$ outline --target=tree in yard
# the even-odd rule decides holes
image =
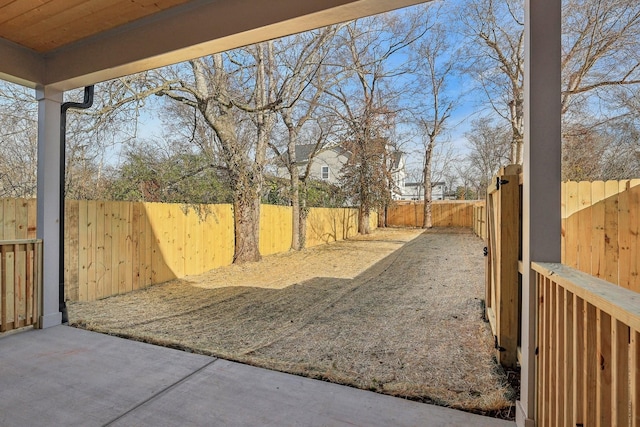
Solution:
[[[340,68],[335,81],[326,92],[333,98],[332,107],[344,125],[343,147],[350,153],[350,159],[341,172],[343,186],[359,205],[359,232],[367,235],[370,231],[370,214],[383,206],[390,198],[390,178],[387,166],[389,159],[388,145],[398,111],[399,99],[403,92],[402,79],[411,70],[409,61],[396,60],[406,54],[406,48],[419,39],[427,30],[419,13],[403,13],[387,14],[353,21],[339,31],[336,38],[337,48],[332,59]]]
[[[473,184],[475,191],[480,195],[484,195],[492,177],[497,172],[499,168],[510,162],[510,148],[512,140],[509,128],[503,125],[502,126],[494,124],[492,119],[487,117],[474,120],[470,129],[465,135],[467,139],[470,150],[466,159],[466,163],[460,170],[463,179]]]
[[[561,97],[564,126],[581,126],[591,127],[592,123],[579,123],[581,119],[593,120],[592,112],[615,114],[622,105],[613,94],[631,90],[640,83],[640,5],[636,0],[570,0],[563,3],[562,78],[562,92]],[[522,163],[523,125],[524,20],[522,2],[514,0],[469,0],[461,4],[459,16],[468,37],[466,57],[472,60],[466,70],[476,78],[495,112],[507,120],[511,127],[511,163]],[[609,125],[611,121],[601,121],[601,125]]]
[[[306,189],[306,179],[309,175],[308,168],[302,175],[296,158],[296,146],[304,144],[302,138],[304,129],[317,123],[316,114],[320,107],[320,102],[328,78],[324,63],[331,39],[335,34],[337,27],[331,26],[317,31],[306,32],[276,41],[277,48],[275,58],[277,65],[275,69],[278,87],[278,98],[282,102],[277,110],[286,128],[286,151],[282,154],[275,144],[271,144],[277,156],[285,165],[289,173],[290,181],[290,193],[292,209],[292,237],[291,248],[296,251],[304,247],[306,209],[304,205]],[[310,154],[307,165],[311,166],[311,159],[324,146],[325,135],[321,126],[316,126],[315,148]],[[307,131],[307,135],[312,133]]]
[[[469,0],[461,3],[458,17],[462,25],[462,31],[468,37],[463,52],[469,62],[461,68],[474,77],[485,95],[493,111],[509,123],[511,133],[510,152],[509,159],[512,164],[522,164],[524,137],[524,13],[522,1],[517,0]]]
[[[424,112],[419,119],[420,125],[425,134],[424,138],[424,161],[422,175],[422,184],[424,189],[423,218],[422,228],[432,228],[432,183],[434,152],[437,143],[441,141],[446,127],[446,122],[451,116],[455,103],[446,93],[453,75],[453,61],[448,56],[447,35],[444,27],[437,23],[430,26],[429,30],[417,46],[416,53],[419,60],[418,73],[418,79],[424,99]],[[439,10],[437,10],[426,20],[439,21]]]
[[[36,192],[37,146],[37,107],[34,96],[33,91],[20,86],[0,81],[0,198],[17,197],[35,197]]]
[[[261,257],[258,246],[259,232],[260,200],[264,179],[263,171],[266,161],[266,153],[275,118],[274,110],[280,102],[275,99],[273,84],[273,46],[272,41],[221,54],[192,60],[187,63],[156,72],[151,79],[155,93],[197,110],[206,124],[212,129],[232,193],[235,225],[235,245],[234,262],[258,261]]]

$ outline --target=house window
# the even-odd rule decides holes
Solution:
[[[325,180],[329,179],[329,167],[327,166],[322,166],[321,173],[321,178]]]

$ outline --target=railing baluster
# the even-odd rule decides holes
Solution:
[[[611,425],[613,427],[629,426],[629,370],[630,330],[628,326],[616,319],[612,319],[611,329],[612,335],[612,352],[611,356],[613,377],[611,400],[613,417]]]

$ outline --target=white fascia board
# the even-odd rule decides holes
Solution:
[[[45,68],[44,59],[36,53],[28,49],[0,38],[0,79],[34,88],[44,80],[44,74]]]
[[[162,12],[137,22],[50,53],[46,58],[46,84],[61,90],[68,90],[142,71],[180,62],[218,52],[365,16],[424,2],[420,0],[274,0],[266,3],[260,0],[200,0]]]

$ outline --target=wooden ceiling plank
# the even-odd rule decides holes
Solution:
[[[67,0],[63,1],[51,1],[39,7],[35,8],[24,14],[6,22],[3,26],[10,30],[16,31],[20,34],[29,31],[34,28],[38,28],[40,32],[48,32],[51,28],[55,28],[56,21],[67,19],[70,10],[74,10],[77,5],[87,1],[85,0]]]
[[[11,20],[21,16],[44,4],[45,4],[53,0],[17,0],[10,2],[8,2],[0,8],[0,24],[3,24]]]
[[[53,39],[62,28],[69,27],[69,22],[75,23],[78,29],[80,34],[84,34],[88,31],[94,33],[99,31],[91,27],[87,16],[100,16],[105,13],[110,9],[119,5],[112,0],[94,0],[90,1],[82,0],[73,0],[74,3],[52,15],[47,19],[42,20],[22,29],[16,37],[14,41],[20,40],[20,43],[32,48],[36,46],[44,44],[44,40],[39,40],[42,33],[45,32],[49,35],[48,39]],[[83,30],[82,27],[88,27]]]
[[[110,30],[161,11],[157,4],[161,2],[165,9],[185,3],[189,0],[166,0],[162,2],[156,1],[146,2],[126,0],[115,3],[111,0],[94,0],[94,6],[100,4],[106,6],[99,10],[94,10],[90,13],[79,14],[76,20],[68,20],[52,31],[52,35],[45,40],[33,40],[28,43],[35,49],[42,52],[58,48],[65,45],[91,36],[100,32]]]

